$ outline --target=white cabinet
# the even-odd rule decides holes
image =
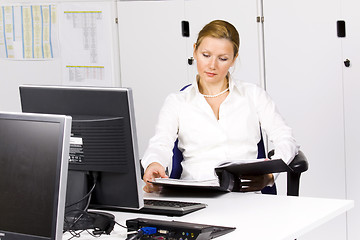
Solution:
[[[360,116],[359,111],[355,112],[356,99],[349,99],[356,97],[355,91],[359,89],[359,83],[351,83],[357,80],[354,76],[345,76],[352,74],[350,69],[344,69],[343,48],[347,39],[337,38],[336,23],[341,17],[341,0],[320,0],[315,2],[310,0],[293,1],[283,0],[264,1],[265,31],[265,50],[266,83],[268,92],[273,96],[281,112],[289,124],[294,129],[294,133],[309,161],[309,171],[302,175],[300,195],[304,196],[353,199],[349,193],[360,192],[350,180],[355,181],[356,164],[349,169],[350,163],[354,164],[356,141],[354,132]],[[346,239],[346,216],[343,216],[306,235],[302,239]],[[353,58],[352,64],[355,65],[357,56],[349,56],[347,58]],[[354,223],[349,219],[349,232],[354,231],[350,228]],[[356,233],[352,237],[347,239],[355,239]],[[349,154],[351,146],[353,155]],[[351,22],[357,22],[352,17]],[[359,55],[359,51],[352,53]],[[357,43],[348,44],[352,46]]]
[[[181,22],[184,18],[183,13],[184,2],[178,1],[118,1],[119,30],[120,54],[121,78],[121,85],[125,87],[131,87],[133,91],[140,157],[141,157],[148,143],[148,141],[155,131],[155,127],[160,109],[165,98],[170,92],[175,92],[188,82],[186,68],[187,70],[186,39],[181,36]]]
[[[342,39],[343,56],[341,60],[344,61],[349,58],[350,62],[350,66],[346,68],[343,64],[344,88],[344,95],[345,131],[346,183],[347,198],[355,200],[355,204],[360,203],[360,183],[359,172],[360,164],[359,157],[360,109],[359,105],[360,99],[359,95],[360,89],[360,17],[358,11],[359,1],[351,0],[343,0],[343,11],[342,18],[346,23],[346,37]],[[360,233],[359,225],[360,219],[360,209],[357,205],[353,210],[349,211],[347,215],[348,225],[348,240],[352,240],[359,239]]]

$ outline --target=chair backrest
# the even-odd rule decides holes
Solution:
[[[172,169],[170,174],[170,178],[180,179],[182,171],[182,167],[181,163],[183,160],[183,156],[181,151],[179,150],[178,145],[178,139],[177,139],[174,144],[172,162]],[[261,139],[257,145],[258,147],[258,153],[257,158],[266,158],[266,153],[261,128],[260,129]],[[275,184],[274,185],[270,187],[266,187],[260,191],[264,194],[271,194],[275,195],[277,194],[277,190]],[[179,91],[182,91],[191,85],[192,84],[188,84]]]

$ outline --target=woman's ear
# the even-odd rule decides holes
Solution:
[[[196,52],[196,45],[197,47],[196,43],[194,43],[193,48],[193,57],[196,61],[197,60],[196,57],[197,59]]]
[[[231,65],[231,67],[234,66],[235,63],[238,56],[238,54],[236,54],[236,55],[233,59],[233,61]]]

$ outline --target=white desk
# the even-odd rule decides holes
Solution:
[[[171,217],[143,214],[139,214],[120,212],[112,212],[115,216],[118,223],[125,225],[125,220],[139,217],[182,221],[215,225],[236,227],[235,231],[218,238],[220,240],[249,239],[251,240],[264,239],[284,240],[297,238],[307,232],[345,212],[354,206],[354,201],[350,200],[325,199],[268,195],[249,193],[250,194],[239,193],[227,193],[227,194],[212,196],[199,196],[192,198],[173,196],[162,196],[162,199],[173,199],[187,201],[195,201],[207,203],[209,207],[181,217]],[[110,235],[104,235],[99,239],[116,239],[118,240],[126,238],[126,230],[118,226],[116,226]],[[89,240],[95,238],[84,232],[79,240]],[[159,198],[158,194],[146,194],[146,198]],[[69,239],[70,235],[67,232],[62,239]]]

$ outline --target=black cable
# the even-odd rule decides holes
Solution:
[[[70,240],[74,238],[80,238],[81,237],[81,233],[85,231],[84,230],[80,230],[79,232],[72,230],[67,231],[73,236],[68,239],[69,240]]]
[[[90,204],[92,194],[95,188],[97,183],[98,174],[97,172],[93,172],[89,174],[91,174],[93,178],[93,185],[89,192],[81,199],[78,201],[74,203],[68,205],[64,208],[68,208],[73,206],[83,201],[87,198],[87,203],[83,210],[78,208],[70,210],[65,212],[64,224],[69,224],[66,227],[68,232],[72,231],[72,229],[77,223],[79,221],[82,219],[84,219],[84,216],[93,218],[92,217],[91,215],[87,213],[88,208]],[[77,218],[72,221],[68,221],[67,216],[69,216],[70,213],[74,213],[75,212],[80,212],[80,215],[76,217]],[[63,233],[67,231],[65,230],[64,230]]]
[[[83,201],[90,196],[95,188],[96,184],[94,184],[90,191],[81,199],[76,202],[70,204],[65,206],[65,208],[68,208],[77,204]]]
[[[89,232],[87,233],[93,237],[97,238],[102,236],[102,233],[96,234],[95,233],[88,230],[85,231]]]
[[[67,208],[68,208],[77,204],[83,201],[90,196],[91,196],[91,195],[95,188],[97,183],[98,173],[96,172],[92,172],[93,178],[93,185],[89,192],[81,199],[74,203],[69,204],[64,207]]]
[[[89,207],[91,202],[92,194],[97,184],[98,174],[97,172],[90,172],[92,177],[93,185],[90,191],[80,200],[75,203],[68,205],[68,207],[72,206],[83,201],[87,198],[85,206],[81,208],[77,207],[70,209],[65,213],[64,226],[64,234],[67,230],[74,237],[79,237],[79,234],[86,230],[89,234],[95,237],[101,236],[103,234],[110,234],[114,227],[115,223],[123,227],[115,221],[113,215],[99,212],[88,212]],[[94,231],[90,231],[91,228]]]
[[[129,228],[125,226],[120,224],[116,221],[114,219],[114,223],[123,228],[127,229]]]
[[[98,237],[102,235],[103,234],[95,234],[90,232],[91,231],[85,230],[66,230],[73,236],[67,240],[69,240],[75,238],[79,238],[81,233],[85,231],[89,232],[89,234],[93,236],[94,237]],[[74,212],[79,211],[77,212],[81,212],[81,214],[89,217],[94,218],[89,212],[87,212],[80,210],[73,210]],[[119,223],[114,219],[111,219],[112,222],[117,225],[123,228],[128,230],[128,227],[123,225]],[[66,232],[65,230],[64,233]]]
[[[88,215],[87,216],[92,218],[91,215],[89,215],[87,211],[90,204],[91,198],[91,193],[88,198],[87,204],[83,210],[81,209],[74,209],[66,212],[65,214],[64,223],[65,223],[69,224],[68,228],[70,229],[74,227],[77,223],[79,221],[84,218],[84,215]],[[68,214],[73,212],[79,212],[81,213],[75,220],[70,222],[66,219],[66,215],[70,215]],[[95,184],[94,185],[95,187]]]
[[[91,236],[95,237],[99,237],[103,234],[95,234],[88,230],[68,230],[67,233],[68,231],[71,235],[71,237],[67,239],[70,240],[74,238],[79,238],[81,237],[81,233],[84,233],[82,232],[87,231]],[[125,226],[121,224],[114,220],[113,221],[114,223],[119,226],[128,230],[128,227]],[[65,230],[64,232],[66,232]]]

